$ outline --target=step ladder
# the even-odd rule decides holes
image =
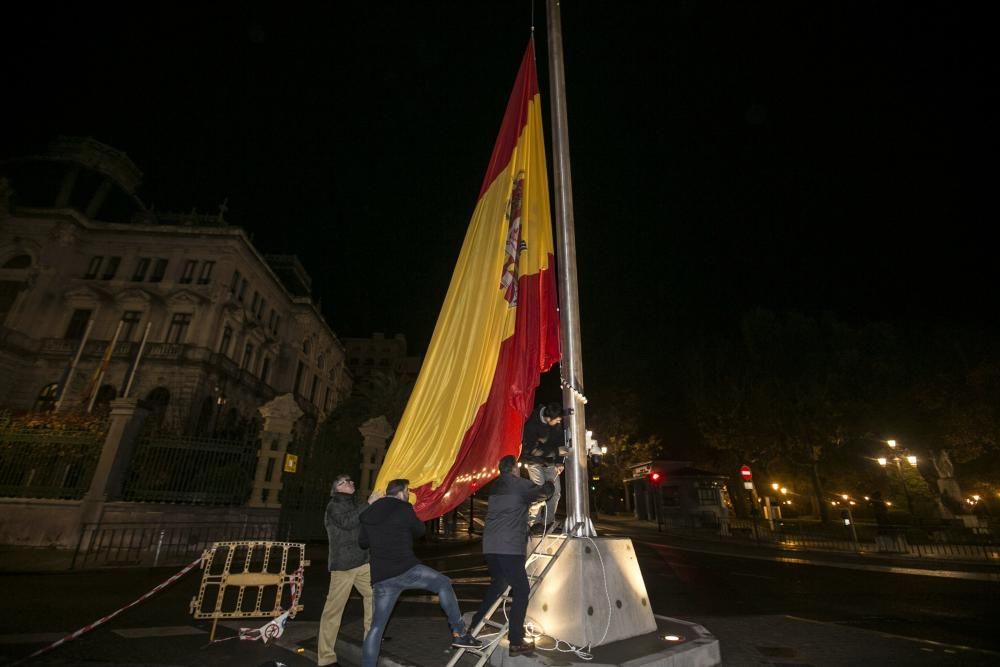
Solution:
[[[503,605],[512,600],[511,588],[509,585],[493,604],[483,618],[469,633],[476,639],[483,629],[488,628],[495,630],[497,634],[487,643],[480,648],[457,648],[445,667],[455,667],[466,653],[479,657],[474,667],[484,666],[509,630],[509,623],[503,609]],[[531,553],[527,557],[525,565],[530,586],[528,596],[529,602],[572,536],[565,534],[550,534],[540,534],[539,539]],[[532,568],[544,563],[544,566],[536,574],[532,574]],[[558,543],[554,553],[546,553],[554,542]],[[493,620],[499,610],[501,619]]]

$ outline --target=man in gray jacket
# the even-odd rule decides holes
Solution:
[[[338,665],[335,647],[345,606],[352,588],[356,588],[362,597],[364,610],[364,627],[366,634],[372,622],[372,590],[368,550],[360,547],[358,541],[360,530],[359,515],[368,506],[365,502],[356,500],[354,483],[349,474],[340,474],[335,478],[326,510],[324,521],[329,540],[328,565],[330,576],[329,590],[322,613],[319,631],[317,657],[318,665]]]
[[[555,490],[550,480],[539,486],[520,476],[515,457],[505,456],[500,462],[498,467],[501,474],[491,483],[483,539],[483,549],[491,577],[491,582],[484,599],[471,622],[473,629],[479,623],[499,596],[510,586],[513,599],[509,615],[509,655],[514,656],[531,653],[535,644],[524,640],[524,622],[528,604],[529,586],[525,568],[528,537],[528,509],[532,503],[550,497]]]

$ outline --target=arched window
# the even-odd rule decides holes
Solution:
[[[94,411],[105,411],[109,410],[111,401],[115,399],[117,395],[117,391],[114,385],[108,384],[102,384],[98,391],[94,403]]]
[[[39,393],[34,404],[33,410],[41,412],[49,411],[54,409],[55,403],[58,397],[58,383],[52,383],[44,386]]]
[[[161,425],[164,419],[170,400],[170,391],[165,387],[160,386],[153,389],[146,397],[146,403],[151,412],[150,417],[154,424]]]
[[[25,253],[21,255],[17,255],[8,260],[2,267],[6,269],[23,269],[30,268],[32,261],[31,257]]]
[[[319,369],[324,369],[325,362],[324,355],[320,354],[317,359],[317,365]]]

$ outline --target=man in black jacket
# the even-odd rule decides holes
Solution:
[[[554,491],[545,503],[540,503],[531,508],[528,518],[528,523],[537,533],[551,526],[555,520],[555,513],[561,496],[559,478],[563,470],[563,461],[567,452],[562,425],[562,405],[556,401],[538,408],[527,418],[522,434],[522,447],[521,458],[529,478],[537,486],[551,481]],[[543,523],[542,508],[545,508]]]
[[[519,475],[516,460],[513,456],[505,456],[500,462],[498,467],[501,474],[491,483],[483,539],[483,549],[491,577],[491,583],[481,604],[471,622],[472,629],[480,622],[496,600],[510,584],[513,599],[509,615],[509,655],[514,656],[526,654],[534,650],[534,643],[524,641],[524,622],[528,604],[529,584],[526,573],[526,550],[528,538],[527,514],[529,505],[552,496],[555,487],[551,481],[537,485]]]
[[[452,631],[454,647],[477,648],[482,644],[469,635],[462,619],[457,599],[448,577],[420,563],[413,551],[413,539],[423,536],[425,529],[408,500],[408,480],[398,479],[388,482],[385,497],[375,501],[361,515],[360,546],[370,550],[374,605],[372,622],[363,644],[362,667],[376,667],[383,633],[393,608],[400,594],[405,590],[425,590],[437,594]]]
[[[345,606],[352,588],[357,589],[363,600],[365,632],[370,627],[372,616],[372,590],[368,551],[358,545],[360,529],[359,515],[368,505],[355,499],[355,485],[349,474],[340,474],[335,478],[331,491],[331,497],[326,509],[324,522],[328,536],[328,568],[330,572],[330,584],[320,623],[317,656],[319,665],[338,665],[335,647]]]

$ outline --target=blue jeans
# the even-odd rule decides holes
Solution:
[[[363,641],[362,667],[376,667],[380,650],[382,636],[392,611],[401,593],[406,590],[422,590],[436,593],[439,597],[441,606],[448,618],[449,625],[454,633],[465,634],[465,629],[458,603],[449,578],[433,569],[419,563],[400,575],[373,584],[373,612],[371,625]]]

